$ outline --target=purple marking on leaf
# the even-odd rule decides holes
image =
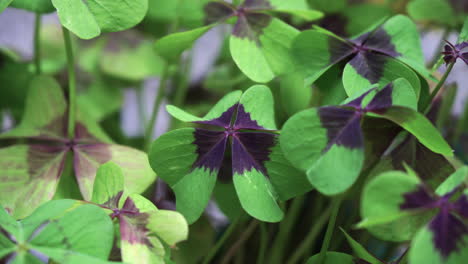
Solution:
[[[355,69],[358,74],[370,81],[371,85],[372,84],[378,83],[382,77],[384,72],[385,63],[387,62],[387,57],[374,53],[367,51],[362,52],[358,52],[356,56],[349,62],[351,66]]]
[[[205,121],[196,121],[192,123],[204,124],[226,128],[230,127],[233,118],[237,110],[239,104],[235,104],[222,113],[220,117],[211,120]]]
[[[245,0],[243,4],[241,6],[249,9],[250,10],[265,10],[272,9],[272,6],[268,0]]]
[[[461,216],[465,218],[468,218],[468,197],[465,195],[463,195],[455,202],[454,207],[456,212]]]
[[[366,106],[365,110],[371,112],[380,114],[385,112],[386,110],[392,106],[392,101],[393,84],[391,83],[387,85],[377,93],[368,105]]]
[[[360,124],[362,117],[360,113],[355,111],[332,106],[330,107],[321,107],[318,111],[322,126],[327,130],[328,143],[324,151],[328,151],[334,144],[352,149],[359,148],[363,148],[364,142]]]
[[[210,173],[213,172],[218,172],[221,166],[226,147],[228,136],[224,131],[211,131],[209,130],[196,128],[194,132],[194,136],[195,140],[194,143],[197,147],[197,160],[193,163],[193,168],[203,168],[208,169]]]
[[[84,124],[80,122],[77,122],[75,128],[75,140],[73,141],[80,143],[89,144],[94,143],[98,143],[99,141],[95,136],[91,134]]]
[[[242,174],[246,171],[250,171],[254,169],[261,172],[265,175],[267,175],[267,171],[264,165],[264,162],[268,161],[271,149],[276,143],[276,135],[270,133],[256,132],[237,132],[232,141],[232,165],[233,173]]]
[[[429,224],[429,228],[433,234],[433,240],[435,249],[439,251],[443,258],[445,259],[453,253],[458,251],[464,244],[463,238],[468,234],[468,228],[464,222],[450,212],[450,204],[447,203],[441,206],[440,211],[432,220]]]
[[[468,13],[468,1],[464,0],[449,0],[450,3],[453,9],[456,13]]]
[[[129,215],[123,214],[119,216],[120,227],[121,239],[127,241],[131,244],[143,244],[152,247],[152,245],[148,238],[148,230],[146,226],[148,219],[148,215],[144,213],[140,213],[135,215]]]
[[[107,162],[112,158],[112,154],[109,149],[110,145],[101,143],[96,144],[78,144],[73,147],[74,153],[74,157],[73,162],[74,166],[74,170],[81,193],[86,197],[87,194],[91,195],[91,190],[88,189],[85,183],[87,181],[93,182],[99,165],[103,164]]]
[[[123,194],[123,191],[119,191],[115,196],[109,198],[109,200],[104,203],[103,206],[104,206],[111,209],[115,209],[119,207],[119,203],[121,198]]]
[[[223,1],[224,2],[211,2],[207,3],[204,7],[205,18],[205,22],[206,24],[210,24],[223,21],[227,19],[235,14],[235,7],[228,3]]]
[[[234,124],[234,129],[246,129],[261,130],[265,130],[265,128],[258,125],[256,121],[251,119],[250,113],[246,112],[244,106],[240,103],[237,110],[236,120]]]
[[[382,28],[378,28],[378,29],[371,33],[364,34],[365,38],[366,39],[358,38],[358,40],[362,46],[366,49],[392,57],[397,57],[402,55],[397,52],[395,47],[391,40],[391,36]]]
[[[425,209],[429,209],[434,208],[438,199],[431,194],[424,185],[419,185],[416,190],[413,191],[408,193],[403,194],[404,199],[403,203],[400,204],[400,209],[404,210]]]
[[[341,14],[337,13],[333,14],[328,14],[320,20],[319,25],[318,23],[319,26],[328,30],[334,33],[339,36],[347,36],[348,34],[346,27],[349,22],[347,17]]]
[[[269,15],[261,13],[246,12],[238,14],[238,19],[234,27],[232,32],[233,36],[243,39],[247,39],[255,42],[260,46],[259,37],[263,33],[263,29],[269,25],[272,19],[273,18]]]
[[[328,36],[328,48],[330,55],[330,65],[335,64],[347,58],[353,54],[353,47],[348,43],[335,38],[330,36]]]
[[[357,98],[351,101],[344,105],[347,106],[352,107],[356,109],[357,110],[361,110],[362,108],[362,102],[365,97],[371,92],[374,90],[373,89],[366,91],[366,92]]]

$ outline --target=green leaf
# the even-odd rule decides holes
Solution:
[[[417,189],[420,183],[419,179],[416,178],[399,171],[389,171],[381,174],[369,182],[365,187],[363,191],[361,205],[361,216],[363,220],[358,227],[365,227],[374,235],[381,239],[389,241],[403,241],[410,240],[420,227],[425,224],[430,216],[425,213],[402,211],[399,206],[404,202],[404,194],[411,192]]]
[[[276,194],[271,184],[265,176],[264,174],[254,169],[250,171],[245,171],[241,174],[235,173],[233,179],[235,188],[242,206],[247,213],[262,221],[269,222],[278,222],[282,219],[284,215],[276,201]]]
[[[291,163],[287,160],[283,153],[281,149],[280,144],[276,144],[271,150],[269,157],[270,159],[267,161],[265,163],[271,183],[278,194],[279,198],[284,201],[303,194],[313,189],[312,185],[308,181],[305,173],[293,167]]]
[[[0,13],[2,13],[10,4],[13,0],[0,0]]]
[[[37,250],[42,252],[40,248],[50,248],[57,252],[59,249],[77,252],[98,258],[102,260],[106,260],[110,253],[113,242],[113,225],[111,220],[106,213],[96,205],[86,204],[65,212],[59,219],[51,221],[37,236],[33,238],[30,242]],[[53,258],[57,258],[57,256],[50,256]],[[68,258],[65,254],[63,258]],[[62,242],[66,239],[66,243]]]
[[[403,15],[396,15],[385,22],[382,27],[391,37],[391,41],[397,52],[401,54],[397,58],[411,67],[423,76],[428,77],[429,73],[425,67],[425,63],[419,33],[415,24],[411,19]]]
[[[62,150],[54,151],[52,146],[48,153],[39,147],[24,145],[16,145],[0,149],[0,186],[0,204],[10,210],[15,218],[23,218],[28,215],[41,204],[51,199],[55,192],[62,170],[61,165],[65,162],[66,151]]]
[[[454,26],[456,23],[455,19],[455,15],[452,8],[447,0],[413,0],[408,3],[407,8],[408,13],[414,20],[419,21],[424,21],[435,22],[439,24],[450,26]]]
[[[98,204],[103,204],[107,202],[118,195],[124,188],[124,177],[122,169],[114,163],[109,162],[100,166],[97,171],[93,189],[93,193],[91,201]]]
[[[152,44],[148,43],[144,43],[135,48],[124,48],[116,52],[107,51],[100,55],[100,67],[104,73],[118,79],[133,82],[139,82],[151,76],[160,76],[166,66],[162,58],[155,52]]]
[[[2,205],[0,205],[0,228],[1,228],[7,232],[7,233],[12,234],[15,236],[18,236],[18,231],[20,227],[19,226],[15,219],[4,209]],[[0,244],[4,242],[3,239],[1,242],[0,240]],[[11,242],[8,238],[7,241],[11,243]],[[4,234],[0,234],[1,237]]]
[[[78,95],[77,100],[78,107],[83,114],[91,119],[96,121],[100,121],[111,114],[117,112],[121,108],[123,101],[122,91],[116,87],[113,87],[111,83],[109,83],[102,79],[98,78],[91,84],[85,92]]]
[[[271,81],[275,76],[293,71],[294,64],[290,55],[291,46],[293,40],[299,33],[296,29],[277,19],[273,18],[267,27],[263,28],[258,40],[258,42],[247,38],[240,38],[233,35],[230,39],[230,50],[233,60],[244,74],[255,82],[264,83]]]
[[[139,211],[141,213],[147,213],[151,212],[158,211],[158,208],[149,200],[143,196],[139,194],[130,194],[128,197],[132,200],[136,207]]]
[[[147,154],[139,150],[131,148],[126,146],[113,144],[95,144],[94,146],[82,145],[78,145],[75,149],[75,171],[81,193],[86,200],[90,200],[93,190],[93,185],[97,169],[102,163],[110,161],[115,163],[121,167],[123,171],[125,186],[125,190],[131,193],[142,193],[155,181],[156,175],[149,165]]]
[[[302,75],[298,73],[295,73],[284,76],[281,81],[280,90],[282,106],[288,115],[292,115],[302,110],[305,110],[310,105],[312,97],[312,87],[305,84],[304,79]]]
[[[413,90],[413,97],[419,98],[421,86],[420,81],[416,73],[402,63],[395,59],[386,56],[382,56],[385,62],[382,74],[377,84],[378,87],[383,87],[389,83],[397,79],[402,78],[406,79],[410,84]],[[362,94],[364,92],[370,87],[374,84],[357,72],[353,66],[348,63],[345,67],[343,74],[343,82],[346,92],[350,97]]]
[[[380,116],[396,123],[405,129],[412,134],[425,146],[434,152],[444,155],[449,156],[453,156],[453,151],[451,148],[441,135],[428,119],[427,119],[420,113],[412,109],[405,107],[397,106],[393,106],[380,115]]]
[[[361,149],[350,149],[337,145],[333,145],[330,150],[329,150],[318,159],[307,172],[307,176],[311,184],[320,192],[326,195],[335,195],[343,192],[346,190],[355,182],[359,175],[363,166],[364,160],[364,151]],[[340,160],[340,166],[336,166],[336,161]]]
[[[149,231],[155,234],[167,244],[173,246],[177,243],[187,239],[188,237],[188,226],[186,221],[184,217],[179,213],[174,211],[164,210],[159,210],[159,211],[151,213],[149,217],[147,227]]]
[[[305,77],[306,84],[310,84],[314,82],[334,64],[345,58],[341,57],[338,59],[332,59],[329,47],[330,42],[333,42],[337,44],[342,44],[341,40],[335,38],[317,30],[307,30],[300,33],[293,41],[291,50],[295,63],[296,70]]]
[[[58,83],[53,78],[45,76],[38,76],[31,81],[28,94],[26,100],[26,108],[20,123],[18,126],[8,132],[1,135],[2,138],[19,137],[33,137],[62,139],[61,129],[53,129],[47,126],[58,120],[59,118],[63,116],[66,110],[66,102],[61,89]]]
[[[197,220],[203,212],[208,203],[217,179],[217,172],[211,172],[207,169],[202,168],[198,168],[185,175],[184,174],[182,179],[172,186],[176,196],[176,205],[177,211],[180,211],[185,217],[190,225]]]
[[[423,227],[417,234],[411,243],[409,254],[409,260],[411,264],[424,264],[428,263],[435,264],[455,264],[464,263],[468,257],[468,248],[465,246],[468,242],[468,236],[465,234],[461,239],[460,244],[460,248],[450,255],[445,259],[439,254],[439,250],[435,248],[434,243],[433,232],[426,227]]]
[[[60,20],[63,26],[78,36],[83,39],[90,39],[98,36],[103,32],[114,32],[128,29],[139,23],[144,17],[148,9],[148,0],[136,0],[132,1],[120,0],[89,0],[85,2],[81,0],[51,0],[57,11]]]
[[[54,8],[51,2],[51,0],[14,0],[13,2],[9,1],[11,2],[11,7],[13,7],[27,10],[32,12],[43,13],[49,13],[54,11]]]
[[[317,254],[313,256],[307,260],[306,264],[355,264],[354,259],[351,255],[346,254],[342,253],[329,251],[330,252],[326,252],[325,258],[323,262],[321,263],[319,262],[319,258],[320,254]]]
[[[464,22],[463,26],[458,39],[458,43],[460,43],[464,41],[468,41],[468,17],[467,17]]]
[[[182,110],[175,106],[169,105],[167,107],[167,111],[175,118],[179,120],[184,122],[205,121],[213,119],[221,116],[221,114],[234,105],[239,102],[243,91],[234,91],[229,93],[216,103],[214,107],[202,118],[197,117],[185,112],[186,111]]]
[[[449,193],[459,187],[459,186],[468,182],[468,166],[464,166],[460,168],[446,179],[443,183],[439,185],[435,192],[436,192],[436,194],[440,196],[444,196],[445,194]]]
[[[340,228],[344,235],[345,235],[346,239],[351,247],[353,251],[353,252],[357,257],[366,261],[370,264],[380,264],[384,263],[370,253],[360,244],[355,240],[348,234],[346,232],[344,229]]]
[[[175,33],[165,36],[156,42],[155,47],[158,54],[163,57],[169,61],[173,62],[177,60],[184,51],[191,48],[197,39],[203,35],[209,30],[216,25],[209,25],[204,27],[198,28],[188,31]]]
[[[306,21],[313,21],[319,19],[323,17],[323,13],[319,11],[313,10],[296,9],[292,9],[280,8],[281,9],[276,9],[272,11],[276,12],[289,14],[302,19]]]
[[[377,22],[390,16],[394,13],[389,7],[382,5],[378,3],[367,3],[365,2],[360,4],[354,4],[347,6],[343,11],[342,9],[342,13],[348,20],[346,26],[346,32],[351,36],[355,36],[359,35],[363,32],[374,26]]]
[[[347,0],[337,0],[333,1],[321,0],[315,0],[313,1],[308,1],[311,2],[311,7],[318,9],[327,13],[335,13],[341,11],[347,7]]]
[[[274,103],[273,96],[270,90],[267,86],[261,85],[254,85],[247,90],[241,97],[239,103],[243,105],[246,112],[249,113],[251,118],[257,122],[257,124],[269,130],[276,130],[274,111]]]

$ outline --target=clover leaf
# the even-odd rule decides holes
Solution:
[[[367,228],[375,234],[384,239],[408,240],[412,239],[409,255],[410,262],[416,264],[429,262],[434,263],[459,263],[468,256],[468,252],[464,246],[468,240],[468,227],[466,223],[468,216],[468,201],[466,193],[460,191],[468,176],[468,167],[462,167],[453,174],[433,192],[425,183],[420,181],[414,172],[409,169],[408,174],[392,171],[381,174],[371,181],[364,190],[362,204],[362,216],[364,220],[359,226]],[[399,237],[395,237],[395,233],[399,234]]]
[[[341,106],[327,106],[305,110],[296,114],[285,123],[280,139],[282,148],[288,160],[296,167],[307,172],[307,176],[311,184],[319,191],[327,195],[334,195],[345,191],[353,184],[359,175],[364,165],[365,155],[365,148],[363,132],[361,123],[368,117],[379,117],[392,121],[410,132],[423,144],[434,152],[452,156],[452,150],[432,124],[415,110],[416,106],[416,100],[412,89],[405,80],[400,79],[383,88],[373,96],[371,90]],[[336,160],[340,160],[340,166],[336,166]]]
[[[411,83],[418,97],[421,92],[420,81],[411,69],[412,68],[425,77],[430,76],[424,66],[424,61],[418,32],[413,22],[405,16],[398,15],[389,19],[379,27],[371,29],[355,38],[348,40],[337,36],[332,33],[320,28],[304,31],[297,36],[293,42],[291,49],[297,70],[302,73],[309,84],[316,80],[331,67],[340,62],[347,62],[343,76],[343,82],[348,95],[352,96],[373,84],[377,84],[381,87],[398,78],[404,77]]]
[[[98,263],[116,263],[107,261],[113,244],[113,225],[109,217],[97,206],[73,200],[53,200],[42,205],[26,218],[18,222],[0,205],[0,243],[1,247],[0,258],[6,257],[7,262],[18,263],[41,263],[48,259],[52,260],[58,263]]]
[[[190,122],[203,126],[203,128],[185,128],[172,131],[163,135],[153,143],[150,153],[150,163],[153,168],[173,189],[176,195],[177,209],[183,213],[190,223],[194,222],[200,216],[207,204],[217,179],[227,182],[233,181],[237,195],[243,208],[252,216],[263,221],[275,222],[281,220],[283,214],[276,201],[279,195],[281,199],[288,199],[294,196],[305,192],[311,188],[300,171],[294,169],[284,157],[277,142],[278,137],[273,114],[273,97],[268,87],[257,85],[250,88],[244,93],[237,91],[229,94],[219,101],[205,117],[198,118],[172,106],[168,107],[168,112],[181,121]]]
[[[177,243],[188,238],[188,227],[186,221],[178,212],[166,210],[159,210],[148,200],[142,196],[135,194],[125,195],[125,190],[124,175],[122,169],[114,163],[109,162],[99,167],[97,174],[91,201],[99,205],[107,211],[110,211],[110,215],[112,219],[117,219],[119,223],[122,260],[127,263],[164,263],[164,259],[166,254],[162,242],[172,247]]]
[[[216,25],[234,17],[236,21],[230,39],[230,52],[235,62],[242,72],[255,82],[268,82],[278,75],[291,71],[294,65],[290,57],[290,47],[293,39],[299,31],[271,15],[278,13],[286,13],[310,20],[318,19],[322,16],[320,12],[308,9],[307,4],[302,0],[287,1],[271,0],[246,0],[238,6],[223,1],[212,1],[206,4],[205,9],[207,26],[173,34],[164,37],[155,43],[158,53],[170,60],[177,59],[183,51],[191,47],[196,40]]]
[[[53,78],[40,76],[32,80],[26,102],[26,108],[21,123],[12,130],[1,135],[0,139],[25,139],[24,143],[14,145],[0,149],[0,165],[1,177],[0,190],[3,194],[0,200],[3,206],[12,211],[13,215],[18,218],[24,217],[42,203],[51,199],[57,191],[58,183],[64,173],[64,168],[68,154],[73,154],[73,168],[80,191],[85,200],[90,200],[97,169],[99,165],[111,160],[124,167],[127,187],[132,193],[141,193],[154,181],[156,176],[149,166],[146,154],[138,150],[129,147],[113,144],[94,121],[79,115],[74,138],[70,140],[67,135],[67,121],[66,112],[68,107],[61,89]]]

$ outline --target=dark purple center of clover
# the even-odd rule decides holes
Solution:
[[[269,160],[270,149],[276,144],[276,135],[267,130],[263,127],[258,125],[256,121],[251,119],[250,114],[246,112],[242,104],[236,104],[223,113],[220,117],[206,121],[198,121],[194,123],[212,126],[214,129],[208,129],[196,128],[194,132],[195,141],[193,142],[197,147],[197,158],[191,169],[199,168],[203,168],[216,173],[220,171],[221,167],[225,167],[223,161],[226,154],[226,149],[231,149],[231,158],[232,172],[240,174],[255,169],[267,175],[264,162]]]
[[[361,126],[361,121],[367,112],[378,113],[382,113],[392,106],[392,99],[391,95],[393,90],[393,84],[389,84],[376,94],[367,106],[362,107],[362,102],[364,99],[372,90],[366,92],[357,98],[342,106],[331,106],[319,108],[318,113],[322,126],[326,129],[328,141],[323,153],[327,151],[334,145],[343,146],[350,149],[363,148],[364,144],[363,134]]]
[[[456,193],[457,189],[441,197],[437,196],[429,191],[425,185],[419,185],[416,190],[403,195],[404,199],[403,203],[399,205],[401,210],[425,210],[438,209],[438,212],[428,225],[433,234],[433,241],[436,249],[440,252],[441,256],[445,259],[451,254],[458,251],[464,242],[463,240],[466,235],[468,235],[468,228],[465,223],[466,219],[468,216],[468,199],[463,194],[455,203],[450,200],[454,195]]]
[[[379,28],[372,32],[366,33],[354,39],[344,42],[329,36],[330,63],[334,64],[347,58],[350,64],[356,71],[360,75],[368,80],[373,84],[379,82],[383,75],[385,65],[389,57],[395,58],[401,55],[401,54],[397,52],[395,47],[391,41],[391,37],[383,28]]]
[[[272,7],[267,0],[246,0],[241,6],[236,7],[229,3],[225,2],[211,2],[205,5],[204,9],[205,13],[205,19],[207,24],[224,21],[234,16],[239,18],[234,26],[232,35],[242,39],[248,39],[257,42],[259,45],[259,37],[262,33],[263,29],[269,25],[272,19],[270,15],[261,12],[272,9]]]
[[[468,42],[464,42],[454,45],[446,40],[447,44],[444,46],[444,50],[442,53],[444,56],[444,60],[447,65],[451,63],[454,63],[457,59],[461,59],[463,61],[468,65]]]

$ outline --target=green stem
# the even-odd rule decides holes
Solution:
[[[422,109],[423,109],[425,114],[429,111],[433,100],[439,92],[446,80],[453,68],[455,63],[455,60],[448,65],[447,69],[442,77],[432,92],[425,105]]]
[[[321,214],[321,215],[314,224],[313,226],[305,238],[294,252],[292,256],[288,260],[287,264],[294,264],[299,263],[300,260],[308,253],[310,248],[311,248],[317,237],[321,232],[326,223],[330,216],[331,212],[331,208],[329,207],[326,211]]]
[[[180,74],[181,75],[179,81],[178,85],[177,85],[174,97],[173,104],[178,107],[182,107],[185,101],[189,85],[189,76],[192,63],[192,55],[191,53],[187,59],[186,57],[185,63],[181,63],[182,67]]]
[[[259,221],[253,219],[247,228],[242,234],[236,242],[232,246],[228,251],[221,261],[220,263],[223,264],[228,264],[229,262],[243,244],[248,240],[255,230],[259,223]]]
[[[206,256],[203,261],[203,264],[209,264],[210,262],[216,255],[219,250],[235,229],[239,222],[241,217],[237,217],[229,226],[215,245],[211,250]]]
[[[268,244],[268,232],[267,227],[265,223],[260,223],[260,246],[257,261],[256,263],[258,264],[262,264],[264,263],[265,255]]]
[[[40,35],[41,25],[42,19],[41,21],[41,16],[39,13],[35,13],[35,20],[34,39],[34,61],[36,74],[39,75],[42,73],[41,65],[40,46]]]
[[[323,244],[322,245],[321,251],[320,251],[317,263],[319,264],[323,264],[325,261],[327,251],[328,251],[331,240],[334,230],[337,217],[342,200],[342,196],[334,197],[331,203],[331,213],[329,223],[326,232]]]
[[[62,27],[64,39],[67,58],[68,73],[69,87],[69,94],[68,125],[68,136],[70,139],[74,139],[75,135],[76,106],[76,78],[74,64],[74,59],[72,43],[70,33],[65,27]]]
[[[152,136],[157,119],[157,116],[159,112],[159,109],[165,96],[166,89],[169,76],[168,71],[169,65],[166,65],[160,78],[160,80],[157,95],[156,95],[150,120],[146,127],[145,136],[144,146],[145,150],[148,150],[150,146],[152,140]]]
[[[441,56],[441,52],[445,44],[445,40],[446,40],[450,33],[450,29],[445,29],[437,47],[435,50],[435,52],[432,57],[432,58],[428,64],[427,66],[430,67],[434,67],[435,64],[436,66]]]
[[[465,100],[465,105],[463,113],[460,116],[456,126],[455,131],[453,134],[452,142],[455,144],[460,140],[460,138],[468,123],[468,99]]]
[[[306,196],[305,195],[300,197],[296,197],[292,202],[289,209],[288,209],[286,218],[280,223],[279,227],[279,231],[273,243],[272,250],[271,249],[272,254],[270,258],[270,263],[279,263],[277,264],[283,263],[284,255],[284,249],[287,244],[287,241],[290,236],[292,228],[293,228],[299,215]]]

